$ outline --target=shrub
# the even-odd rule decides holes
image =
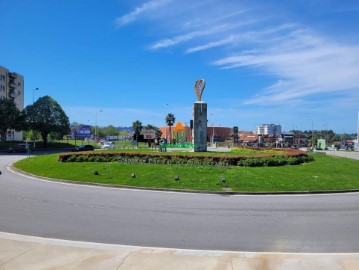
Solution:
[[[133,164],[142,164],[146,163],[151,164],[160,164],[193,165],[224,166],[246,166],[250,167],[267,166],[272,166],[295,165],[311,161],[314,159],[303,152],[298,150],[286,149],[287,150],[280,149],[282,150],[268,150],[260,152],[257,150],[253,150],[259,153],[265,152],[254,156],[238,155],[194,155],[159,153],[121,152],[97,152],[85,153],[65,153],[59,155],[58,160],[62,162],[117,162]]]

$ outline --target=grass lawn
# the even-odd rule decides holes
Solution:
[[[63,163],[57,161],[58,154],[27,158],[16,163],[14,167],[33,174],[51,178],[91,183],[144,187],[197,190],[219,191],[256,192],[312,191],[327,190],[348,190],[359,189],[359,161],[343,158],[314,154],[314,162],[306,163],[300,165],[273,167],[223,167],[179,165],[123,164],[116,162],[103,163],[99,162],[75,162]],[[223,177],[227,178],[223,184],[219,180]],[[177,175],[181,178],[177,181],[173,179]],[[132,173],[136,173],[136,178],[131,178]],[[99,175],[94,175],[95,170],[99,171]]]

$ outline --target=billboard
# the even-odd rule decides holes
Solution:
[[[154,139],[156,138],[155,134],[155,130],[151,129],[148,129],[143,131],[144,135],[144,139]]]
[[[90,139],[92,135],[91,132],[91,126],[89,125],[79,125],[75,126],[72,126],[71,129],[71,138],[74,139],[86,139],[84,138]]]

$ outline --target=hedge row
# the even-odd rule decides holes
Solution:
[[[238,166],[247,166],[251,167],[262,166],[272,166],[295,165],[305,162],[309,162],[313,159],[301,151],[291,150],[282,155],[271,155],[267,154],[259,155],[254,157],[234,155],[192,155],[176,154],[154,153],[139,153],[117,152],[99,152],[101,153],[91,152],[69,153],[60,154],[58,160],[62,162],[118,162],[132,164],[170,164],[187,165]]]

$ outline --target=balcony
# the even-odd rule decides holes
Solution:
[[[11,89],[15,89],[17,87],[16,83],[12,82],[9,84],[9,88]]]
[[[17,73],[13,72],[9,72],[9,77],[15,79],[17,78]]]

